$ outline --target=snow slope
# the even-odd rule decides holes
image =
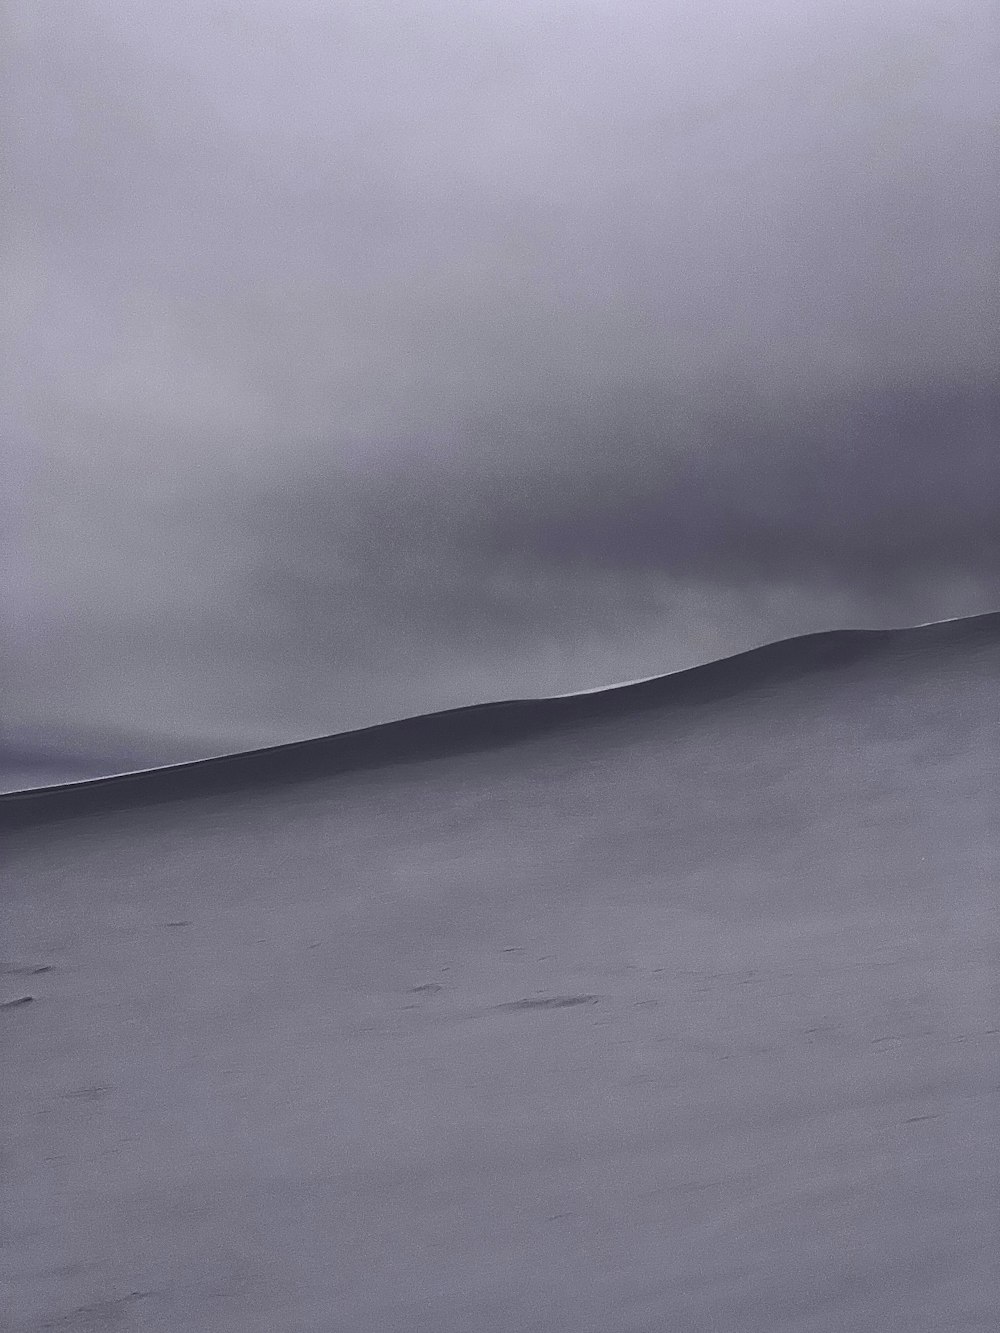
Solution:
[[[673,1329],[706,1333],[993,1330],[1000,1321],[1000,1005],[999,616],[895,631],[810,636],[680,674],[600,693],[463,710],[296,746],[0,799],[5,869],[2,994],[3,1008],[6,1248],[10,1327],[252,1333],[283,1329],[371,1333],[642,1333]]]

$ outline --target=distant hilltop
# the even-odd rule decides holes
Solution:
[[[840,675],[889,662],[894,672],[986,656],[1000,671],[1000,612],[894,629],[825,631],[782,640],[685,670],[603,688],[540,698],[524,698],[462,707],[288,744],[85,780],[0,794],[0,826],[13,827],[115,809],[303,781],[386,765],[427,761],[457,754],[506,747],[558,729],[645,712],[709,705],[763,690],[779,690],[808,679]]]

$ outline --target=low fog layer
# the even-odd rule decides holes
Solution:
[[[845,624],[894,624],[993,609],[998,579],[998,172],[996,12],[985,2],[724,5],[720,2],[397,4],[251,0],[221,4],[41,0],[9,6],[4,61],[10,224],[4,258],[11,373],[4,402],[8,492],[5,728],[10,749],[140,753],[148,759],[294,738],[475,699],[574,688],[680,667],[781,635]]]

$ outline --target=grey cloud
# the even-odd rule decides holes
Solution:
[[[25,714],[142,718],[165,729],[234,730],[232,688],[274,728],[314,725],[333,691],[345,717],[443,699],[449,688],[489,695],[522,683],[653,670],[760,635],[821,627],[825,617],[890,619],[976,609],[995,585],[997,246],[996,64],[992,7],[970,0],[884,6],[690,3],[327,4],[294,0],[221,3],[15,3],[4,70],[11,243],[4,257],[13,380],[4,432],[12,442],[17,588],[11,697]]]
[[[873,19],[848,7],[811,33],[794,6],[761,6],[750,33],[713,6],[567,6],[416,7],[402,29],[397,6],[177,7],[123,6],[115,28],[105,6],[37,7],[15,69],[26,112],[13,155],[32,263],[49,277],[48,335],[68,301],[78,306],[77,332],[34,354],[59,359],[44,393],[79,411],[96,396],[90,434],[111,451],[143,415],[127,391],[140,378],[153,416],[170,422],[182,403],[213,432],[229,417],[243,433],[301,448],[298,437],[321,435],[333,451],[365,448],[403,423],[441,429],[473,410],[496,411],[512,399],[617,383],[636,373],[696,382],[704,368],[742,367],[783,385],[803,375],[822,383],[847,371],[981,359],[996,289],[990,221],[998,201],[991,126],[982,98],[991,72],[975,44],[986,18],[917,23],[906,8]]]
[[[273,501],[263,496],[251,509],[250,545],[278,567],[289,554],[300,567],[387,577],[421,562],[424,579],[469,566],[606,570],[632,575],[646,571],[682,579],[711,579],[737,586],[749,581],[828,581],[863,590],[873,583],[915,583],[947,573],[995,580],[1000,573],[1000,449],[1000,387],[990,381],[898,382],[851,393],[775,401],[734,397],[720,384],[716,402],[692,411],[634,384],[607,403],[588,402],[576,414],[494,433],[484,450],[487,467],[429,459],[401,461],[387,473],[342,477],[331,485],[320,472]]]

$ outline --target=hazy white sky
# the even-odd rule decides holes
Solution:
[[[836,623],[922,619],[995,607],[998,571],[998,282],[1000,19],[992,0],[859,0],[413,3],[171,0],[10,0],[4,49],[8,386],[3,423],[9,478],[9,728],[152,732],[198,744],[249,744],[522,689],[574,687],[678,666],[751,641]]]

